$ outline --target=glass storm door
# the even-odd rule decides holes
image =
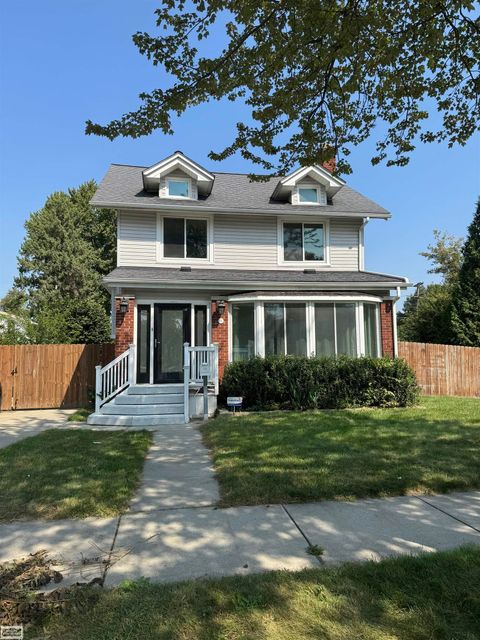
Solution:
[[[183,382],[183,342],[191,342],[191,304],[154,304],[154,383],[174,383]]]

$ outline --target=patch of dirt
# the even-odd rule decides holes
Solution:
[[[90,582],[80,583],[66,587],[59,586],[44,592],[40,590],[47,586],[60,585],[63,579],[62,574],[54,568],[55,564],[45,551],[38,551],[25,558],[5,563],[0,565],[0,625],[15,625],[22,624],[26,627],[39,623],[48,614],[60,613],[69,608],[83,608],[96,599],[96,592],[91,588],[85,589],[85,587],[102,586],[100,578],[96,578]]]

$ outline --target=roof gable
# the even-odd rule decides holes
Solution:
[[[198,164],[186,156],[180,151],[176,151],[171,155],[150,167],[144,169],[142,173],[143,182],[145,190],[150,191],[158,191],[159,184],[161,178],[175,171],[180,170],[196,182],[198,190],[201,195],[208,195],[211,191],[213,184],[214,176]]]

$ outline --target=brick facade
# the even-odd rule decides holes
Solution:
[[[219,350],[219,378],[222,379],[225,366],[228,362],[228,303],[225,303],[225,310],[222,316],[220,316],[217,310],[217,301],[212,301],[211,307],[212,317],[212,343],[217,343]],[[218,321],[222,318],[224,322],[222,323]]]
[[[121,298],[115,298],[115,324],[116,328],[115,341],[115,357],[127,350],[134,341],[134,324],[135,298],[129,297],[128,300],[128,309],[126,313],[120,313],[120,306]]]
[[[380,304],[380,317],[381,333],[382,355],[385,356],[394,357],[394,333],[393,324],[394,320],[393,316],[394,312],[392,301],[385,301]]]

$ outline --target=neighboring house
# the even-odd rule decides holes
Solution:
[[[220,377],[227,363],[257,355],[284,354],[309,355],[396,356],[395,302],[401,289],[409,285],[405,277],[365,271],[364,228],[370,219],[389,219],[389,212],[356,191],[325,168],[318,166],[301,168],[287,176],[252,183],[246,174],[210,172],[179,151],[150,167],[112,165],[91,202],[94,206],[114,208],[118,211],[117,267],[103,281],[111,293],[116,353],[123,369],[112,377],[121,383],[108,387],[108,371],[102,372],[103,382],[94,422],[133,423],[122,410],[128,405],[128,413],[141,418],[133,422],[146,424],[152,415],[163,416],[167,403],[162,396],[172,396],[172,418],[183,419],[183,395],[194,395],[199,387],[201,357],[211,364],[210,382],[216,383],[215,356]],[[184,356],[184,343],[197,347],[218,344],[218,353],[204,348]],[[125,375],[126,351],[132,343],[130,362]],[[127,385],[117,400],[100,405]],[[185,364],[192,364],[185,384],[182,388]],[[191,413],[199,413],[198,405],[190,397]]]

